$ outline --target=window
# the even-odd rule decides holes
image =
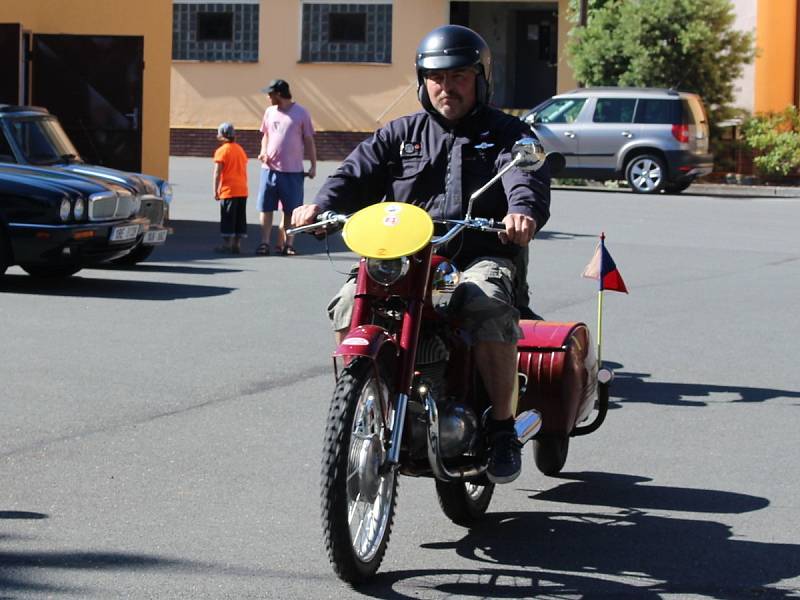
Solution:
[[[333,13],[329,15],[329,40],[332,42],[351,42],[366,43],[366,29],[367,17],[366,13],[356,13],[352,14],[340,13]]]
[[[576,120],[582,108],[586,101],[585,99],[560,99],[554,101],[543,108],[538,114],[536,118],[536,122],[549,123],[571,123]]]
[[[233,41],[233,12],[217,13],[197,12],[197,41],[225,41],[229,42]]]
[[[195,0],[173,0],[173,42],[172,59],[177,60],[251,62],[258,62],[258,42],[259,0],[241,0],[237,2],[210,2]]]
[[[682,122],[681,117],[681,105],[680,100],[662,99],[640,99],[636,113],[636,122],[646,124],[678,124]]]
[[[0,162],[7,163],[12,163],[16,162],[15,157],[9,142],[6,138],[1,127],[0,130]]]
[[[391,63],[392,53],[392,3],[385,0],[365,0],[357,3],[348,3],[304,1],[302,7],[301,60],[305,62],[354,62]]]
[[[633,120],[634,111],[636,104],[636,99],[627,99],[599,98],[597,101],[592,121],[599,123],[631,123]]]

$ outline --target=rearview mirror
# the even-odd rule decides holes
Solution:
[[[516,166],[524,171],[535,171],[541,168],[545,164],[546,156],[544,149],[540,143],[535,138],[526,137],[515,143],[512,150],[515,158]]]

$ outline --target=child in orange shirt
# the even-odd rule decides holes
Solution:
[[[246,206],[248,193],[247,182],[247,156],[243,148],[235,141],[234,125],[225,121],[219,126],[217,138],[222,144],[214,153],[214,169],[213,182],[215,199],[220,202],[220,229],[223,240],[222,245],[214,248],[215,252],[229,254],[240,254],[240,239],[247,237]]]

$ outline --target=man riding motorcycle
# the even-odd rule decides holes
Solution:
[[[312,204],[295,209],[291,224],[296,227],[312,223],[320,212],[330,210],[347,214],[381,200],[407,202],[421,207],[435,219],[462,219],[467,211],[469,196],[512,160],[511,147],[520,139],[531,135],[526,124],[488,105],[491,95],[491,53],[484,39],[470,29],[456,25],[446,25],[435,29],[422,38],[415,57],[419,99],[424,110],[392,121],[359,145],[327,180]],[[546,167],[533,173],[512,169],[474,202],[473,216],[492,218],[506,226],[499,236],[470,230],[439,251],[462,270],[462,278],[447,308],[471,337],[479,371],[492,404],[490,424],[491,447],[487,476],[494,484],[513,481],[521,470],[521,451],[513,428],[517,379],[517,341],[521,336],[518,311],[514,305],[514,261],[549,217],[549,176]],[[348,281],[331,304],[330,311],[339,340],[349,327],[355,285]]]

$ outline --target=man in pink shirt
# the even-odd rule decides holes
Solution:
[[[262,241],[256,249],[256,254],[266,256],[270,254],[270,243],[273,214],[280,207],[283,214],[280,222],[276,252],[285,255],[294,255],[293,236],[286,237],[285,224],[290,222],[292,211],[303,204],[303,177],[315,178],[317,161],[313,127],[308,111],[292,100],[288,82],[281,79],[274,79],[261,91],[267,94],[271,105],[265,111],[260,130],[263,134],[259,156],[262,166],[257,200],[262,230]],[[304,172],[303,159],[307,155],[312,163],[308,172]]]

